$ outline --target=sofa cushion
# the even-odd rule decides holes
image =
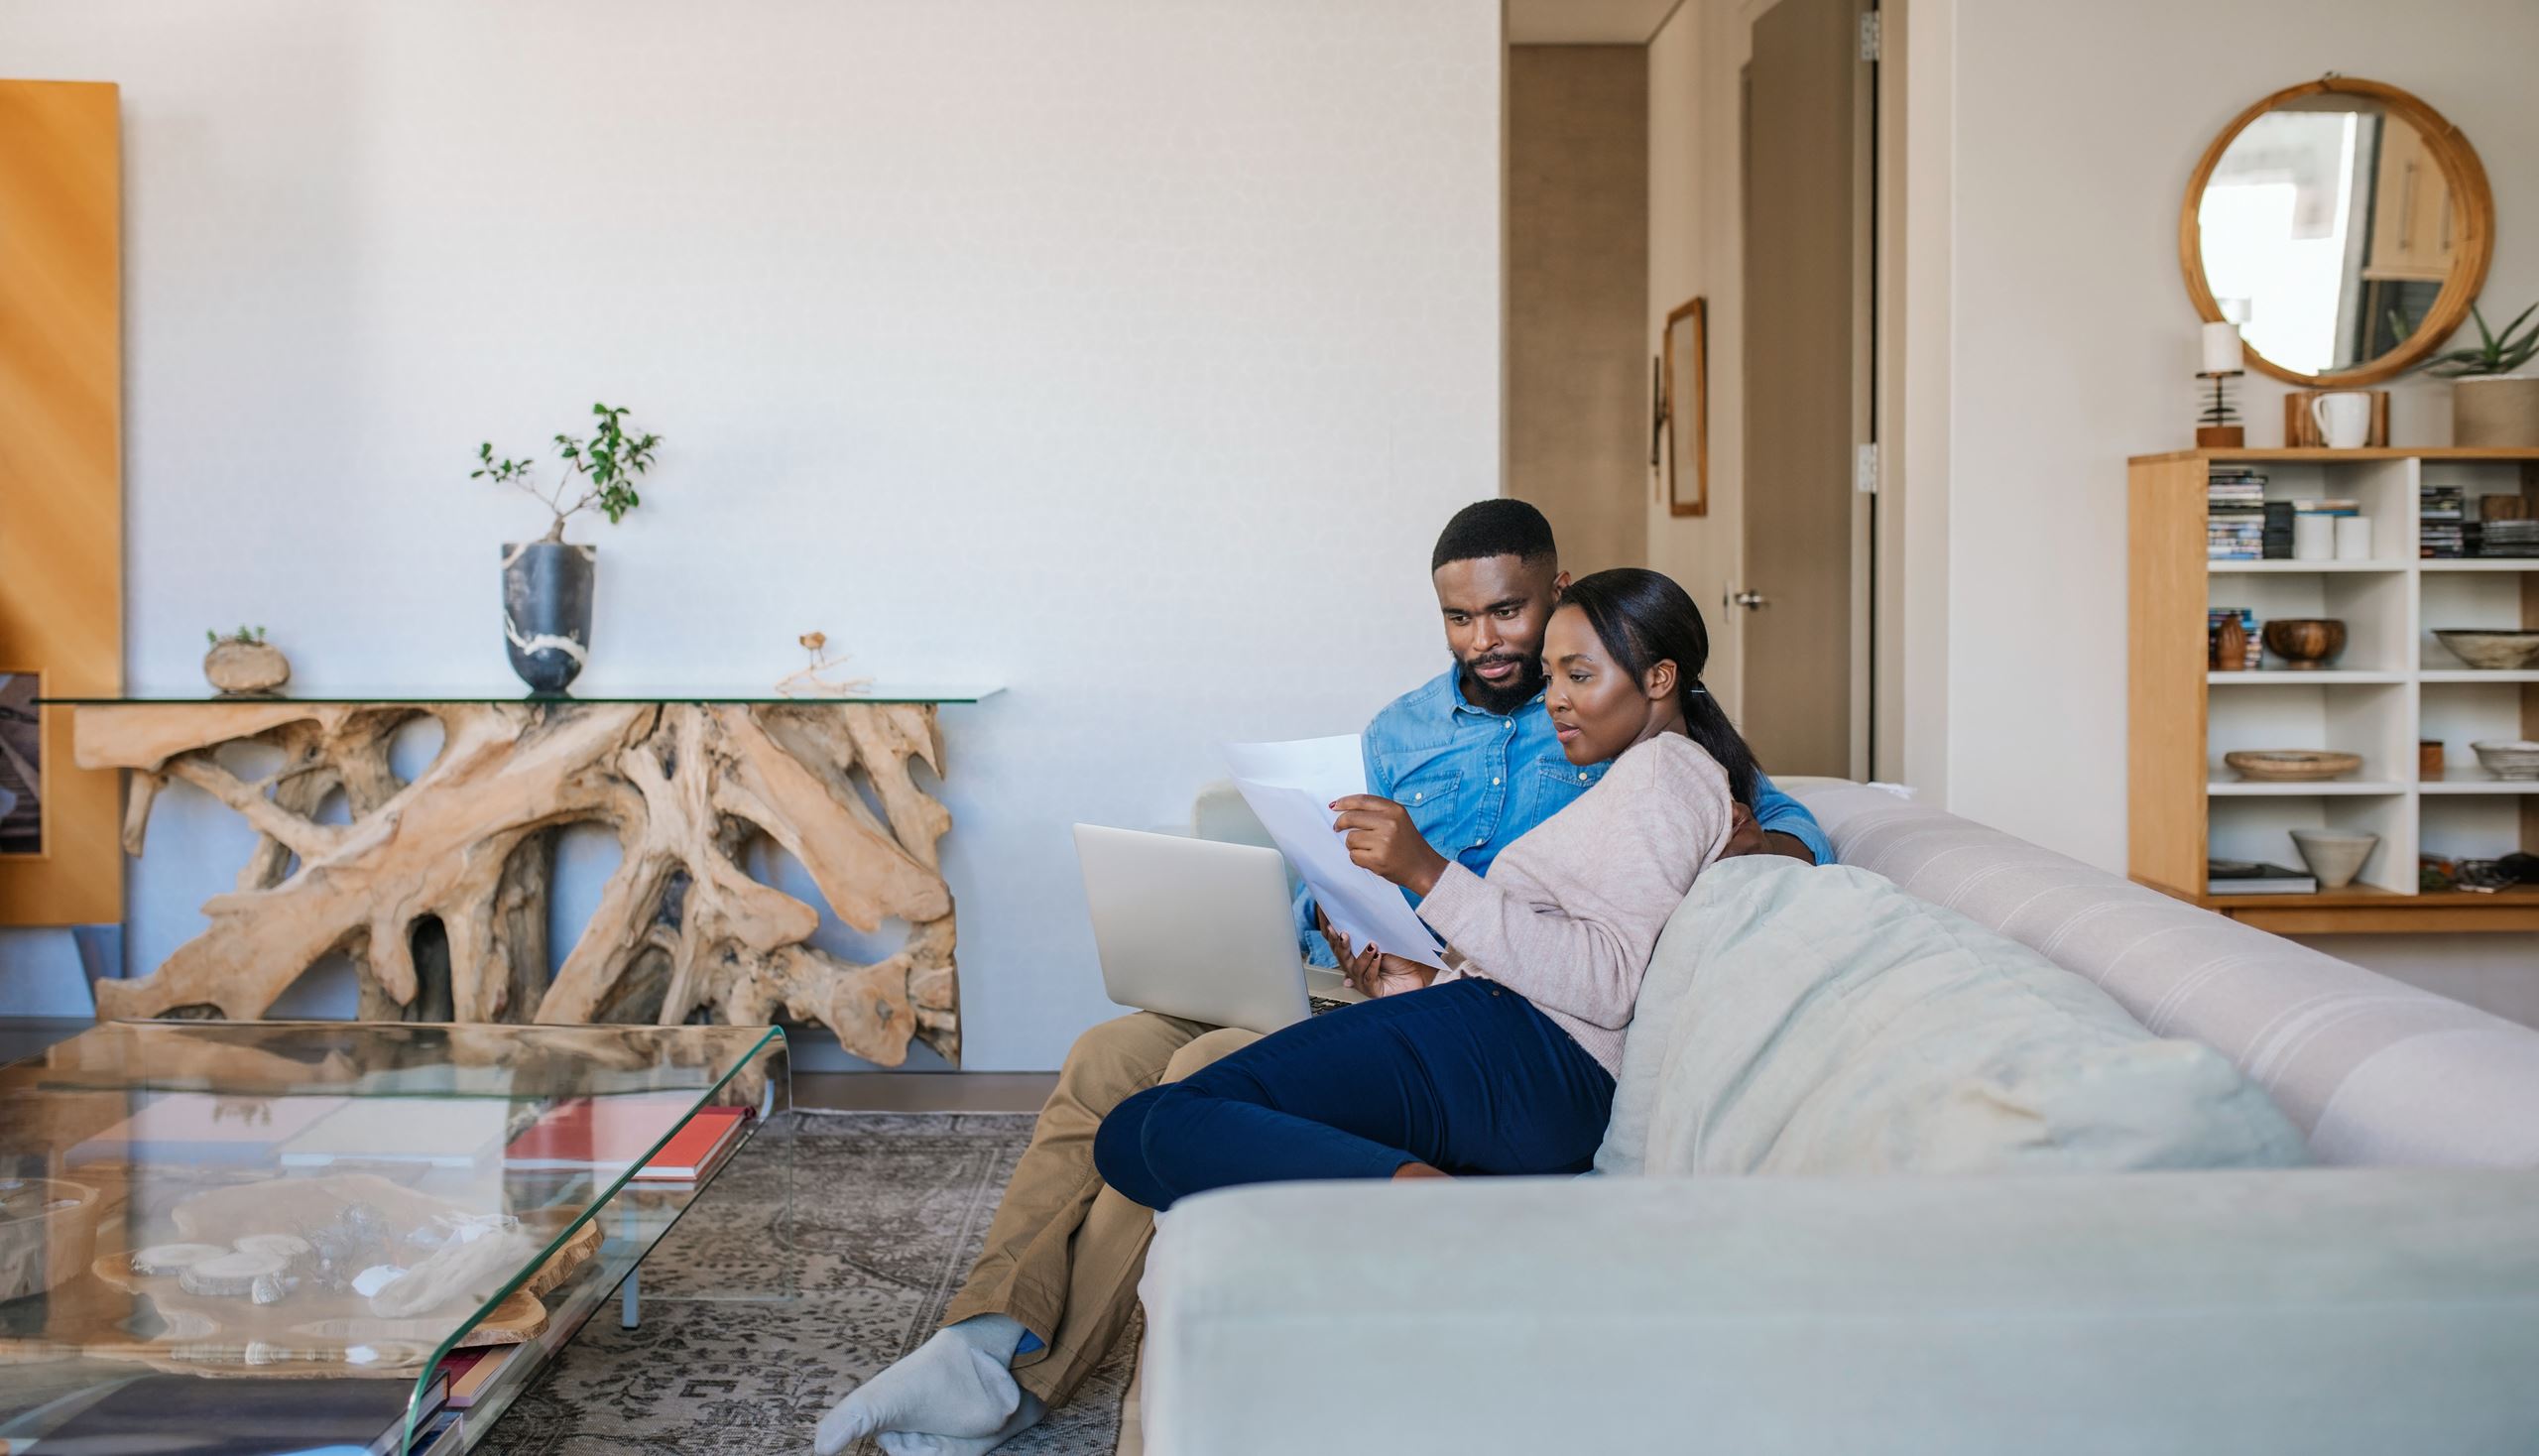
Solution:
[[[2307,1160],[2302,1136],[2225,1056],[2196,1042],[2155,1038],[2097,987],[2026,947],[1907,894],[1870,871],[1757,856],[1724,862],[1705,872],[1661,935],[1627,1042],[1613,1121],[1596,1163],[1601,1171],[1657,1173],[1963,1173],[2293,1165]]]

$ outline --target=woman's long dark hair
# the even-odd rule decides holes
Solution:
[[[1710,753],[1726,773],[1735,799],[1752,807],[1758,765],[1740,734],[1699,679],[1708,658],[1707,626],[1696,604],[1678,583],[1660,572],[1638,568],[1617,568],[1592,573],[1571,583],[1558,605],[1580,607],[1610,655],[1637,681],[1644,681],[1649,668],[1659,661],[1672,660],[1677,667],[1679,704],[1692,739]]]

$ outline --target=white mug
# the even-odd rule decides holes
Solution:
[[[2331,448],[2345,449],[2361,447],[2368,438],[2372,400],[2367,392],[2347,391],[2318,394],[2309,401],[2310,410],[2324,443]]]

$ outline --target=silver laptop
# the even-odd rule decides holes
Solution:
[[[1364,1000],[1336,971],[1310,966],[1299,953],[1283,859],[1274,849],[1188,837],[1079,824],[1073,826],[1106,991],[1119,1004],[1223,1027],[1239,1027],[1267,1033],[1307,1018],[1320,1003]]]

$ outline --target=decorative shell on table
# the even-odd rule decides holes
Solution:
[[[229,638],[217,641],[202,660],[205,678],[224,696],[237,696],[271,694],[288,682],[291,674],[289,662],[280,650],[263,641]]]
[[[2223,761],[2245,781],[2264,783],[2317,782],[2344,778],[2361,769],[2364,760],[2358,755],[2344,752],[2303,750],[2258,750],[2227,752]]]

